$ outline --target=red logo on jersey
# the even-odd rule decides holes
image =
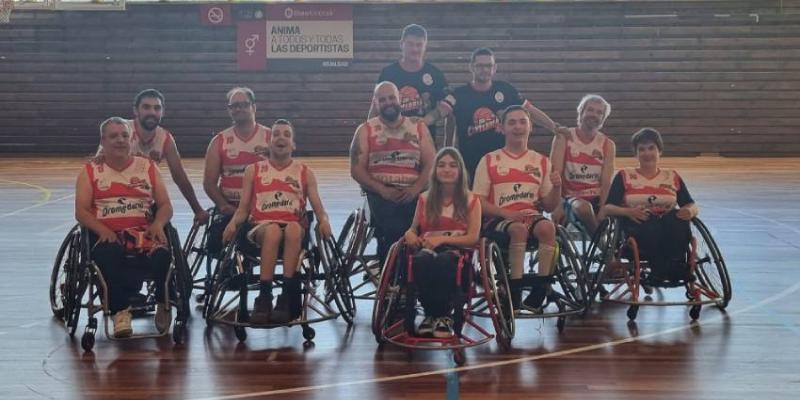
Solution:
[[[226,138],[226,144],[232,144],[234,141],[234,137],[232,136],[230,136]]]
[[[491,109],[484,107],[479,107],[473,114],[473,125],[469,126],[468,125],[467,134],[469,136],[493,130],[498,126],[498,120],[496,115]]]
[[[409,86],[405,86],[400,89],[400,99],[402,112],[406,112],[413,111],[415,115],[423,111],[423,100],[420,95],[416,88]]]
[[[129,182],[129,187],[132,188],[140,188],[144,190],[150,190],[150,187],[147,181],[139,179],[138,177],[132,177]]]

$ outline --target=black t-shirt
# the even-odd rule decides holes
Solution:
[[[525,100],[511,84],[505,81],[495,80],[489,90],[484,92],[476,91],[469,83],[457,88],[444,100],[452,107],[456,122],[456,133],[458,141],[458,147],[464,159],[467,170],[472,176],[482,156],[490,152],[503,147],[505,143],[505,137],[496,130],[499,124],[499,112],[511,105],[522,105]]]
[[[612,182],[607,199],[606,204],[610,204],[622,207],[625,207],[625,192],[624,179],[621,172],[617,172]],[[684,182],[680,176],[678,176],[679,187],[676,194],[678,206],[681,207],[694,201],[688,191]]]
[[[448,93],[448,84],[443,74],[438,68],[427,62],[423,66],[419,71],[411,72],[406,71],[400,66],[399,61],[386,66],[379,75],[378,82],[387,81],[394,83],[398,87],[400,94],[400,100],[403,116],[410,116],[423,117],[430,111],[434,109],[437,105]],[[432,136],[435,136],[435,126],[428,126]]]

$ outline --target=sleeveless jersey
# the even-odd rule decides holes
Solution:
[[[660,214],[668,212],[674,209],[677,205],[677,194],[680,187],[680,179],[678,173],[671,169],[661,168],[656,176],[650,179],[637,172],[635,168],[625,168],[619,172],[622,174],[624,186],[624,204],[628,207],[643,207],[656,214]]]
[[[424,125],[422,121],[415,122],[406,117],[401,117],[403,120],[399,128],[394,129],[388,127],[376,116],[365,123],[368,145],[368,171],[371,176],[382,183],[399,186],[410,186],[418,179],[421,167],[421,154],[420,150],[421,130]]]
[[[238,204],[241,197],[242,178],[246,167],[251,164],[267,159],[271,132],[269,128],[257,123],[255,128],[247,138],[243,139],[236,135],[233,126],[217,134],[217,147],[221,162],[221,169],[220,188],[225,198],[233,204]]]
[[[128,229],[148,226],[152,217],[152,207],[154,203],[154,185],[157,168],[155,162],[146,158],[135,156],[129,165],[118,171],[103,163],[89,162],[85,167],[93,189],[93,210],[97,219],[113,231],[118,232]]]
[[[429,221],[425,213],[428,196],[428,191],[419,196],[417,204],[417,214],[420,219],[419,231],[421,237],[434,236],[461,236],[466,234],[468,230],[468,221],[462,221],[455,218],[453,204],[446,205],[442,208],[442,212],[438,219],[432,223]],[[468,199],[468,213],[473,209],[479,198],[470,192]]]
[[[278,222],[300,222],[306,207],[307,191],[307,166],[299,161],[294,160],[287,166],[282,169],[275,168],[268,160],[258,162],[254,166],[254,177],[251,201],[251,221],[255,224],[271,221]]]
[[[609,140],[607,136],[600,132],[588,143],[584,143],[577,135],[576,128],[571,128],[572,137],[576,139],[567,141],[564,158],[563,184],[565,196],[589,200],[599,197],[601,193],[601,176],[604,160],[606,156],[605,151],[606,145]]]
[[[549,178],[549,174],[551,166],[548,158],[530,149],[519,155],[514,155],[502,149],[485,154],[478,167],[473,191],[477,194],[485,196],[493,204],[499,207],[515,211],[532,210],[540,214],[540,198],[551,190],[552,185]]]
[[[131,139],[131,155],[148,158],[154,161],[158,164],[165,158],[168,147],[174,140],[172,134],[167,130],[160,126],[156,127],[154,136],[146,141],[141,137],[139,132],[136,127],[134,120],[125,120],[132,134]],[[96,154],[98,156],[103,153],[102,145],[100,145]]]

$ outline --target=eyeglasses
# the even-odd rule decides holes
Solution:
[[[245,109],[249,108],[252,104],[251,102],[235,102],[237,103],[232,103],[227,105],[228,109]]]

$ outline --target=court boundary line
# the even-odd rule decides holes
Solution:
[[[565,356],[613,347],[624,344],[637,342],[643,340],[685,330],[697,326],[715,324],[733,316],[751,311],[769,304],[800,290],[800,281],[780,292],[751,305],[729,313],[720,310],[720,315],[699,321],[694,321],[687,324],[640,336],[630,336],[626,338],[569,349],[500,361],[453,368],[448,368],[422,372],[377,378],[364,379],[360,380],[273,390],[211,397],[195,398],[195,400],[222,400],[272,396],[276,395],[297,393],[318,390],[368,384],[390,382],[413,379],[423,377],[505,366],[519,364],[526,362]]]

